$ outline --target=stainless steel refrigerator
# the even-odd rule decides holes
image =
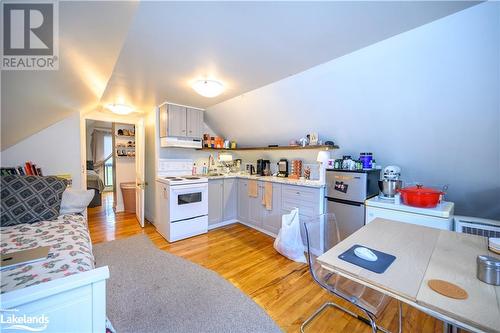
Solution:
[[[364,201],[378,194],[378,183],[380,170],[365,170],[355,171],[326,169],[326,209],[327,213],[334,213],[338,225],[340,240],[344,239],[365,225],[365,208]],[[335,228],[327,223],[325,226],[325,250],[329,249],[337,243],[338,239]]]

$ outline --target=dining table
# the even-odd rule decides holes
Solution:
[[[457,327],[473,332],[500,332],[500,287],[485,283],[477,278],[477,255],[487,255],[500,259],[500,256],[488,250],[488,241],[486,237],[428,227],[392,220],[376,218],[340,242],[317,258],[322,267],[351,280],[385,294],[420,310],[444,322],[446,327]],[[383,273],[376,273],[341,259],[342,254],[356,245],[365,247],[397,257]],[[451,298],[433,290],[429,285],[429,280],[442,280],[453,284],[466,291],[466,299]]]

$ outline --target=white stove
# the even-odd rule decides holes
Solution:
[[[189,184],[206,183],[208,182],[208,178],[204,177],[194,176],[165,176],[163,177],[159,177],[158,176],[157,181],[164,183],[170,186],[173,186]]]
[[[187,175],[190,171],[194,161],[188,160],[160,159],[159,164],[156,181],[157,185],[156,198],[156,213],[155,224],[157,231],[165,237],[167,241],[172,242],[204,233],[208,232],[208,178],[204,177],[192,176]]]

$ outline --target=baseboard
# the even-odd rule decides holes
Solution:
[[[251,224],[238,220],[237,221],[237,222],[246,226],[252,228],[256,230],[272,237],[275,238],[277,237],[277,235],[273,233],[263,229],[259,227],[257,227]]]
[[[210,230],[221,227],[236,223],[239,222],[235,219],[231,219],[231,220],[224,221],[216,224],[210,225],[208,226],[208,230]]]

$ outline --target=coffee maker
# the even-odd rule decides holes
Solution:
[[[268,170],[267,172],[270,172],[270,162],[269,160],[259,159],[257,161],[257,174],[261,176],[266,176],[266,169],[267,170]]]
[[[278,172],[277,176],[280,177],[288,177],[288,160],[286,159],[280,159],[280,161],[278,163]]]

